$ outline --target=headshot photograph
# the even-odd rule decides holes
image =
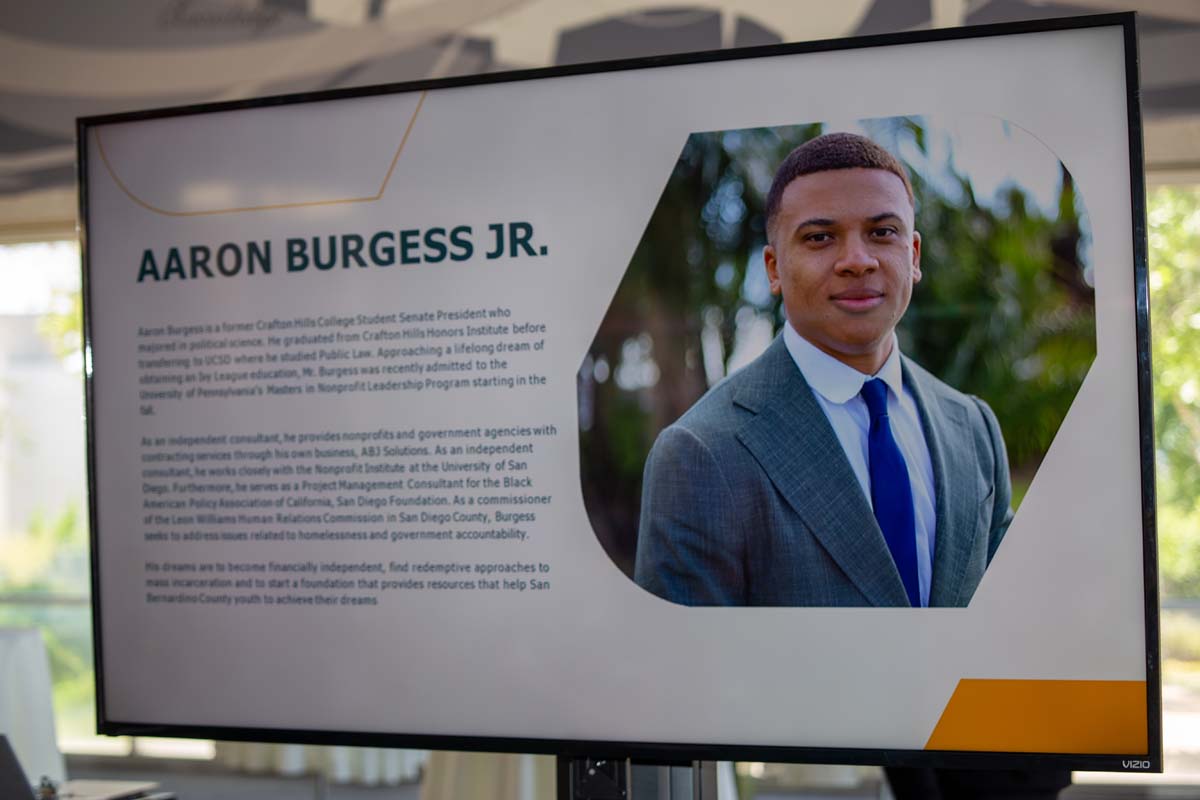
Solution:
[[[578,374],[582,485],[590,523],[614,565],[649,593],[687,606],[966,607],[977,589],[1096,354],[1089,223],[1079,189],[1060,160],[1029,132],[993,116],[963,115],[900,117],[700,133],[689,136]]]

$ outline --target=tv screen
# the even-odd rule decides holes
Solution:
[[[1144,212],[1132,15],[1114,15],[627,61],[89,118],[79,123],[98,712],[100,732],[630,756],[956,765],[1051,763],[1089,769],[1158,770],[1160,751]]]

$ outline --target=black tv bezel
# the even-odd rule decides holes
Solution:
[[[97,732],[106,735],[156,736],[241,741],[546,754],[566,757],[624,758],[661,763],[683,763],[698,759],[981,769],[1048,768],[1128,772],[1162,772],[1162,755],[1159,621],[1152,387],[1149,311],[1146,210],[1135,13],[1115,13],[885,34],[590,63],[170,107],[78,118],[76,126],[83,311],[92,606]],[[381,95],[723,61],[1092,28],[1119,27],[1123,32],[1129,137],[1133,251],[1143,541],[1148,749],[1146,753],[1091,754],[908,750],[747,745],[412,734],[146,723],[110,718],[105,705],[96,478],[94,377],[91,358],[91,287],[88,245],[88,174],[87,143],[90,130],[100,125]]]

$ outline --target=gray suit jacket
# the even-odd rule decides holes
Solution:
[[[687,605],[820,606],[909,606],[905,589],[868,502],[830,424],[779,336],[761,357],[716,386],[657,438],[646,464],[635,577],[644,588],[668,600]],[[1008,464],[997,421],[985,403],[949,387],[906,358],[902,374],[915,399],[932,460],[935,486],[935,545],[930,606],[967,606],[1012,517]]]

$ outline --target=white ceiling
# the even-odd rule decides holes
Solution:
[[[1139,10],[1147,161],[1151,181],[1200,178],[1200,0],[740,0],[663,5],[639,0],[95,0],[0,4],[0,241],[70,235],[75,223],[74,120],[77,116],[174,105],[664,53],[1119,10]]]

